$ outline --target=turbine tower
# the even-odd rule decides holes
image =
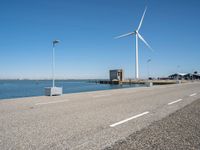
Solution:
[[[132,32],[125,34],[115,37],[115,39],[117,39],[128,36],[135,35],[136,35],[136,41],[135,56],[135,78],[138,79],[139,79],[139,65],[138,60],[139,62],[138,57],[138,38],[144,42],[146,46],[152,50],[153,50],[150,46],[144,39],[139,32],[140,29],[142,25],[143,21],[147,8],[146,6],[142,17],[139,24],[138,28],[133,32]]]

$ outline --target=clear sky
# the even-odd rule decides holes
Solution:
[[[52,40],[58,39],[62,42],[56,46],[56,74],[57,78],[108,78],[108,73],[109,69],[124,68],[126,78],[135,78],[135,37],[128,37],[116,40],[113,37],[135,30],[138,25],[146,3],[148,6],[147,11],[140,33],[155,51],[151,52],[140,40],[139,45],[139,55],[140,77],[147,77],[147,61],[150,57],[152,60],[149,65],[151,76],[167,76],[172,73],[177,72],[192,72],[196,70],[200,72],[200,48],[199,44],[200,26],[200,0],[97,0],[1,0],[0,11],[0,78],[51,78],[51,70]]]

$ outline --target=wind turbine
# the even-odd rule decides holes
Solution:
[[[138,28],[133,32],[132,32],[125,34],[115,37],[115,39],[117,39],[128,36],[135,35],[136,37],[136,42],[135,57],[135,78],[138,79],[139,79],[139,71],[138,56],[138,38],[144,42],[146,46],[152,50],[153,50],[150,46],[141,35],[139,32],[140,29],[142,25],[143,21],[147,8],[146,6],[142,17],[139,24]]]

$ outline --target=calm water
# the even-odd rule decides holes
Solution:
[[[21,97],[40,96],[44,95],[44,88],[47,87],[51,87],[52,83],[52,81],[46,80],[42,80],[38,81],[34,80],[1,80],[0,83],[0,99],[18,98]],[[116,85],[100,84],[92,83],[88,81],[84,80],[58,80],[60,81],[56,81],[56,86],[64,87],[63,88],[63,93],[73,93],[90,91],[105,90],[123,88],[134,87],[138,87],[143,85]]]

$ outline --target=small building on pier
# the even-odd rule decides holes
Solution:
[[[124,79],[124,74],[123,69],[116,69],[114,70],[110,70],[110,81],[123,81]]]

